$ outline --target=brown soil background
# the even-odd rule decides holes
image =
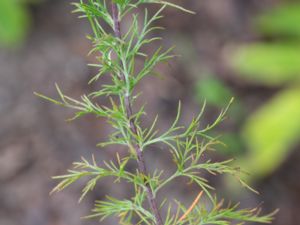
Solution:
[[[73,162],[83,156],[90,159],[92,152],[98,160],[107,159],[113,156],[113,151],[99,150],[94,146],[109,133],[110,129],[104,122],[88,116],[71,123],[64,122],[73,112],[44,102],[33,95],[33,91],[42,92],[49,96],[56,96],[54,85],[56,81],[69,96],[78,96],[96,89],[97,85],[85,85],[95,71],[85,65],[93,61],[93,57],[86,57],[90,47],[89,41],[84,36],[90,32],[87,23],[70,14],[72,8],[67,0],[49,0],[31,7],[33,15],[33,25],[28,38],[22,48],[14,50],[0,49],[0,225],[69,225],[118,224],[114,218],[102,222],[81,220],[80,217],[88,214],[94,198],[103,199],[108,193],[117,196],[125,196],[132,190],[126,185],[111,184],[109,180],[100,183],[94,192],[87,197],[81,204],[77,204],[81,184],[76,185],[61,193],[48,196],[55,183],[50,177],[64,172]],[[200,106],[194,99],[193,86],[196,80],[200,79],[202,74],[210,71],[216,74],[234,90],[238,97],[247,103],[247,112],[251,112],[277,91],[249,84],[239,79],[224,64],[224,49],[256,38],[251,26],[251,18],[271,6],[276,1],[258,0],[214,0],[195,1],[187,0],[182,4],[196,11],[197,15],[187,15],[171,9],[167,9],[165,18],[161,22],[166,29],[163,33],[163,44],[170,45],[174,44],[178,46],[176,52],[184,56],[167,64],[159,66],[160,73],[166,74],[165,79],[148,79],[139,87],[145,95],[141,101],[147,101],[149,119],[156,114],[160,114],[160,129],[166,128],[175,114],[178,98],[184,102],[184,121],[188,121]],[[224,197],[230,196],[248,206],[255,206],[263,202],[264,211],[269,212],[276,208],[281,209],[273,225],[300,225],[300,206],[299,157],[296,147],[291,155],[280,168],[268,177],[258,181],[255,186],[262,194],[243,193],[232,196],[228,190]],[[172,168],[169,156],[161,149],[150,149],[146,155],[149,169],[158,167],[168,169]],[[179,199],[184,199],[187,203],[191,202],[198,190],[194,187],[185,187],[177,184],[168,186],[165,192]],[[232,124],[229,119],[221,128],[226,129],[238,129],[238,124]],[[217,111],[213,109],[208,109],[207,121],[211,120]],[[222,181],[215,178],[211,181],[222,189],[223,185]]]

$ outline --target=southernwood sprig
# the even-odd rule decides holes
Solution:
[[[59,100],[53,99],[37,93],[37,95],[58,105],[74,109],[75,115],[71,120],[87,114],[93,114],[98,117],[104,117],[114,129],[106,142],[99,143],[99,147],[104,148],[110,145],[119,145],[126,146],[128,153],[126,157],[120,157],[118,153],[114,159],[98,164],[93,156],[90,161],[84,158],[78,162],[74,162],[73,168],[64,175],[53,177],[61,181],[53,190],[53,192],[60,191],[82,178],[89,179],[82,190],[80,201],[85,197],[87,193],[94,189],[98,181],[106,177],[113,177],[117,181],[123,180],[133,185],[134,196],[127,199],[117,199],[113,197],[109,197],[105,200],[95,202],[95,206],[88,218],[98,218],[102,220],[110,216],[117,216],[120,220],[120,224],[174,225],[193,224],[191,225],[217,224],[224,225],[249,221],[264,223],[270,223],[274,213],[260,216],[260,209],[239,209],[237,205],[225,204],[223,200],[218,201],[213,193],[214,189],[202,175],[205,171],[211,174],[229,174],[239,179],[240,169],[229,166],[231,160],[218,162],[204,159],[203,154],[213,149],[214,145],[218,144],[217,138],[210,137],[207,133],[224,119],[227,108],[222,111],[216,121],[202,129],[200,124],[204,106],[198,115],[186,126],[180,125],[181,104],[179,103],[178,112],[173,124],[164,132],[160,132],[156,129],[157,117],[153,120],[152,125],[147,128],[141,127],[141,121],[145,115],[144,107],[133,106],[139,95],[134,89],[146,76],[150,76],[158,63],[165,62],[173,57],[172,50],[160,47],[150,55],[143,51],[143,47],[155,41],[159,41],[160,37],[153,36],[153,32],[163,29],[155,25],[157,20],[161,19],[163,10],[167,7],[172,7],[192,14],[192,12],[172,3],[159,0],[81,0],[74,3],[75,8],[74,12],[79,13],[80,17],[88,20],[91,26],[93,34],[88,37],[94,46],[89,54],[95,54],[98,62],[89,66],[97,67],[98,73],[90,79],[90,83],[99,81],[102,76],[110,77],[111,82],[102,84],[100,90],[84,95],[78,100],[66,96],[56,84]],[[187,208],[180,202],[167,199],[159,203],[156,198],[161,189],[179,177],[186,177],[189,181],[198,185],[201,192],[192,204]],[[150,145],[154,147],[160,145],[171,152],[176,169],[171,176],[167,177],[161,170],[157,169],[150,174],[147,170],[144,154]],[[154,13],[148,13],[147,4],[156,4],[160,8]],[[127,165],[133,160],[137,162],[137,168],[135,172],[129,171]],[[124,17],[131,18],[131,24],[126,29],[121,27]],[[167,215],[161,215],[161,207],[167,207]],[[201,202],[201,195],[208,197],[209,201],[205,203]],[[105,105],[101,103],[104,98],[108,98],[111,104]],[[136,9],[143,4],[143,13],[138,13]],[[136,66],[136,60],[142,61],[142,68]],[[247,186],[244,182],[240,180],[241,184]]]

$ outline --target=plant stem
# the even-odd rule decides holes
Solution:
[[[163,225],[163,224],[154,195],[149,183],[145,181],[145,187],[149,204],[152,211],[154,215],[156,221],[156,225]],[[132,112],[132,108],[131,99],[130,95],[129,90],[127,90],[124,97],[124,102],[126,110],[127,117],[129,121],[129,125],[131,130],[134,135],[137,135],[137,128],[132,118],[133,113]],[[139,173],[142,175],[147,175],[147,170],[143,154],[141,147],[137,144],[135,144],[134,147],[136,153]],[[115,36],[121,39],[122,37],[121,33],[119,15],[118,8],[116,4],[112,2],[112,13],[114,24],[114,30]],[[121,74],[120,77],[122,81],[126,82],[126,78],[124,74]]]

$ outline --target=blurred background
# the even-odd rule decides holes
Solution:
[[[228,119],[214,131],[227,145],[217,147],[217,153],[212,156],[216,159],[236,158],[234,163],[250,173],[245,178],[260,194],[255,194],[241,188],[232,179],[207,176],[224,198],[240,201],[242,206],[262,206],[264,213],[280,208],[275,220],[274,225],[300,225],[300,219],[300,140],[300,1],[276,0],[186,0],[176,2],[197,12],[195,16],[168,9],[159,24],[167,28],[162,33],[164,45],[176,45],[176,54],[182,55],[168,64],[158,66],[157,71],[165,75],[161,78],[149,79],[138,88],[146,95],[141,100],[147,102],[149,121],[158,113],[160,117],[159,127],[163,130],[169,125],[176,114],[178,99],[183,101],[183,123],[187,123],[200,109],[206,98],[207,104],[203,125],[212,121],[231,98],[235,100],[228,113]],[[83,220],[79,218],[88,214],[95,198],[102,199],[108,194],[115,196],[125,196],[130,187],[103,182],[81,204],[77,203],[82,184],[75,185],[62,193],[48,196],[56,182],[49,177],[64,173],[73,161],[83,156],[89,159],[94,153],[97,160],[110,159],[114,152],[94,147],[112,130],[103,121],[87,116],[71,123],[65,122],[73,112],[45,102],[33,95],[34,90],[56,98],[55,81],[67,95],[76,97],[99,88],[99,84],[87,85],[88,81],[96,71],[85,64],[94,62],[93,57],[86,57],[91,46],[85,36],[91,32],[86,21],[77,19],[68,0],[0,0],[0,7],[0,225],[71,225],[118,224],[113,218],[102,222]],[[163,168],[167,171],[173,168],[165,149],[150,149],[146,154],[149,169]],[[187,187],[176,184],[176,189],[170,184],[165,192],[190,204],[198,190],[192,186]]]

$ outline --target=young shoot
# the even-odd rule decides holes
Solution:
[[[152,75],[157,64],[167,61],[174,57],[171,48],[158,47],[151,55],[145,52],[143,47],[153,42],[159,42],[161,38],[153,35],[162,29],[156,25],[158,20],[162,19],[165,8],[170,7],[180,12],[193,13],[189,10],[170,2],[159,0],[78,0],[72,4],[75,8],[74,12],[89,22],[92,32],[88,37],[93,46],[90,53],[96,56],[97,63],[92,64],[98,71],[88,82],[101,82],[101,78],[105,76],[110,78],[110,83],[103,83],[99,90],[83,95],[79,100],[66,96],[56,84],[59,99],[50,98],[40,94],[38,96],[55,104],[73,109],[75,114],[71,119],[76,119],[87,114],[105,118],[114,130],[106,141],[98,144],[99,148],[105,148],[110,145],[127,147],[128,153],[124,158],[117,154],[115,158],[109,161],[98,162],[92,155],[91,160],[83,158],[79,161],[73,163],[73,168],[67,171],[65,175],[53,177],[60,181],[52,192],[61,191],[79,180],[84,178],[87,182],[79,195],[79,202],[90,192],[94,190],[97,182],[106,177],[112,177],[117,181],[122,180],[129,183],[134,191],[134,195],[127,199],[118,199],[113,196],[109,196],[105,199],[95,201],[94,207],[86,218],[95,218],[102,221],[111,216],[119,218],[119,224],[172,225],[207,225],[216,224],[220,225],[239,224],[246,222],[270,223],[275,212],[267,215],[261,215],[260,209],[241,209],[238,204],[227,204],[215,196],[214,187],[202,176],[207,172],[213,175],[224,174],[229,174],[239,179],[240,169],[230,166],[231,160],[219,161],[209,160],[203,155],[219,143],[217,139],[208,135],[211,130],[224,120],[227,108],[223,110],[214,122],[204,127],[200,125],[204,110],[204,106],[198,115],[186,126],[178,125],[182,109],[179,101],[177,115],[169,128],[163,132],[158,131],[156,127],[158,117],[154,118],[152,123],[148,128],[140,125],[146,114],[144,107],[136,105],[136,100],[140,95],[135,88],[147,77]],[[168,196],[160,202],[157,197],[159,192],[172,182],[175,188],[178,177],[187,178],[189,183],[194,183],[199,189],[198,196],[189,205],[175,200],[175,196]],[[165,173],[158,168],[153,173],[149,173],[147,169],[149,162],[144,156],[144,152],[150,150],[151,145],[153,149],[158,146],[166,151],[170,151],[176,170]],[[138,168],[133,171],[129,171],[127,165],[134,160]],[[151,12],[146,8],[152,4],[156,4],[157,12]],[[131,18],[129,26],[121,26],[126,15],[126,21]],[[136,66],[136,59],[142,60],[142,68]],[[111,104],[105,105],[101,103],[106,97]],[[244,182],[240,180],[241,184],[245,186]]]

